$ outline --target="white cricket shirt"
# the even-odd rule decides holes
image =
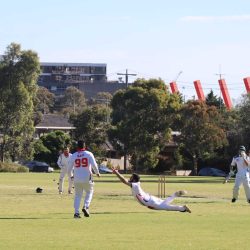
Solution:
[[[243,157],[241,156],[237,156],[235,157],[234,157],[231,163],[232,166],[237,166],[237,174],[241,175],[245,175],[247,171],[248,172],[249,170],[247,164],[245,162]],[[246,158],[249,162],[249,157],[247,157]]]
[[[140,184],[140,182],[135,182],[137,183],[131,183],[131,186],[132,194],[139,203],[145,206],[148,206],[147,203],[150,199],[150,195],[149,194],[144,192],[141,187]]]
[[[70,158],[70,165],[69,167],[70,171],[73,167],[74,171],[74,181],[77,182],[85,182],[87,183],[92,180],[92,167],[96,174],[99,174],[98,166],[92,153],[86,150],[82,149],[72,154],[72,156]]]
[[[57,164],[61,169],[65,167],[68,168],[69,164],[69,161],[72,154],[70,152],[68,156],[65,156],[63,152],[58,158]]]

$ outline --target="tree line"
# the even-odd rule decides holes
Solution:
[[[90,100],[85,99],[84,93],[73,87],[67,88],[64,95],[60,97],[56,97],[46,89],[37,85],[37,81],[40,71],[38,54],[30,50],[22,50],[19,44],[12,43],[7,48],[5,53],[0,61],[0,128],[1,132],[0,151],[0,160],[43,159],[50,163],[55,162],[58,151],[65,143],[73,145],[75,140],[80,138],[86,141],[89,148],[100,158],[105,157],[105,142],[109,141],[116,150],[129,157],[132,167],[138,171],[164,171],[170,168],[191,169],[196,173],[200,164],[215,164],[225,168],[240,144],[249,147],[250,120],[249,116],[250,94],[242,96],[241,103],[231,110],[227,110],[223,104],[222,100],[211,91],[207,96],[205,102],[195,100],[183,101],[183,96],[179,94],[171,94],[162,79],[138,79],[127,89],[117,91],[113,96],[108,93],[100,93],[94,98]],[[76,128],[74,136],[58,131],[43,136],[38,140],[33,139],[35,125],[39,123],[43,115],[51,112],[58,112],[64,114]],[[176,144],[173,161],[169,162],[162,156],[167,147],[173,140]],[[178,131],[178,136],[173,138],[173,131]]]

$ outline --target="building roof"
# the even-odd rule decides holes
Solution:
[[[64,130],[66,129],[71,130],[76,128],[68,121],[68,118],[62,115],[58,114],[44,114],[41,121],[36,127],[36,129],[48,129],[59,130],[61,129]]]
[[[77,67],[81,66],[98,67],[105,67],[108,65],[105,63],[68,63],[64,62],[60,63],[56,62],[41,62],[40,65],[43,66],[68,66]]]

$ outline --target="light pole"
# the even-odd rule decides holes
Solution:
[[[3,134],[0,134],[0,161],[4,162],[4,154],[3,150],[4,144],[3,146],[4,143]]]
[[[129,74],[127,69],[126,68],[126,73],[117,73],[117,75],[124,75],[125,77],[126,90],[128,87],[128,76],[135,76],[138,74]],[[126,174],[127,170],[127,149],[125,143],[124,145],[124,171]]]

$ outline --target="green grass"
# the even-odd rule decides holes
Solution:
[[[90,210],[92,214],[90,218],[73,219],[73,195],[58,195],[57,184],[59,173],[48,174],[32,173],[0,173],[0,249],[109,249],[113,250],[122,249],[179,249],[183,250],[190,249],[204,250],[227,249],[249,249],[250,205],[246,202],[243,189],[241,189],[240,199],[233,205],[231,201],[233,182],[226,184],[222,184],[222,178],[196,177],[167,177],[166,191],[168,195],[180,189],[186,189],[189,193],[181,198],[175,199],[177,204],[187,204],[192,210],[192,214],[176,212],[156,211],[148,209],[140,205],[134,200],[128,187],[118,181],[114,175],[102,175],[101,179],[96,179],[95,192]],[[142,176],[142,187],[149,193],[157,195],[157,176]],[[42,194],[36,194],[35,189],[41,186],[44,190]]]

